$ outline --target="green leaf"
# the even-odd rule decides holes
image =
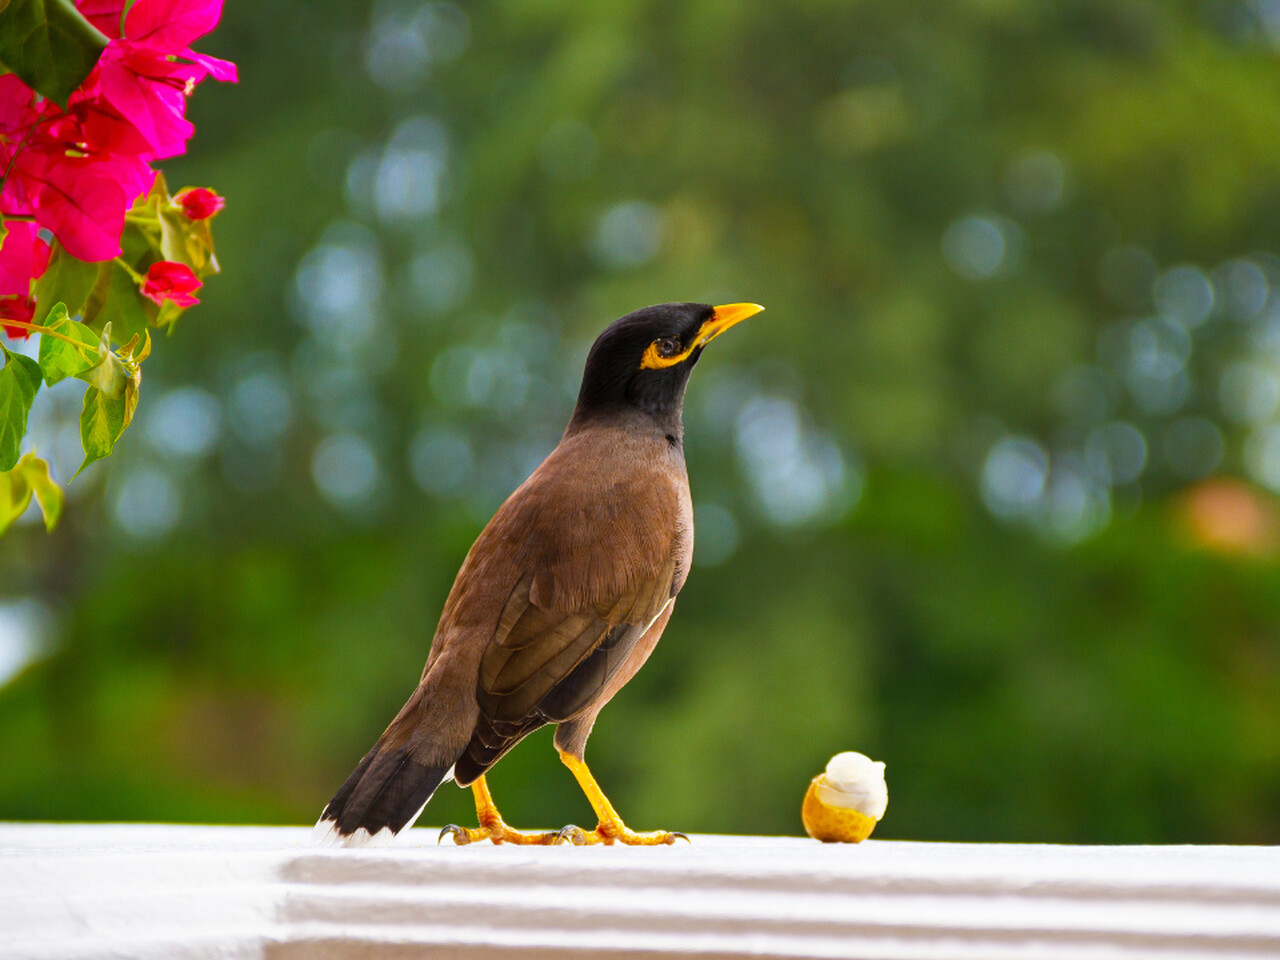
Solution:
[[[39,504],[47,531],[52,532],[57,525],[61,516],[65,500],[63,491],[52,478],[48,463],[29,452],[20,462],[17,469],[25,471],[25,476]]]
[[[72,0],[12,0],[0,15],[0,60],[26,84],[38,93],[65,106],[70,95],[86,78],[108,43],[108,38],[93,26],[76,8]]]
[[[40,368],[34,360],[19,354],[14,354],[0,345],[6,360],[5,366],[0,371],[0,471],[10,471],[18,461],[21,443],[26,433],[28,417],[33,400],[40,386],[41,376]]]
[[[45,273],[37,280],[34,291],[37,303],[42,306],[60,302],[65,305],[68,313],[73,316],[82,311],[98,276],[100,265],[82,261],[70,255],[55,241],[52,255]]]
[[[190,267],[197,276],[202,278],[218,273],[220,269],[215,255],[209,220],[192,220],[183,213],[181,206],[166,197],[166,202],[157,207],[161,234],[161,252],[163,259],[184,264]]]
[[[102,364],[94,369],[92,377],[85,377],[91,384],[85,394],[81,418],[81,440],[86,456],[76,475],[93,462],[109,455],[119,437],[132,420],[138,403],[141,378],[141,364],[150,353],[151,343],[149,333],[144,330],[142,336],[135,335],[119,354],[109,351],[111,329],[109,324],[103,332],[99,347],[100,353],[105,352]],[[112,374],[98,373],[108,368]]]
[[[85,452],[85,459],[77,471],[76,477],[91,463],[110,455],[116,442],[128,423],[126,416],[126,399],[124,395],[114,398],[107,396],[98,388],[90,386],[85,392],[84,403],[80,420],[82,445]]]
[[[169,334],[173,333],[177,321],[183,314],[187,308],[181,307],[171,300],[165,300],[158,311],[153,324],[159,328],[165,328]]]
[[[111,398],[118,399],[124,394],[126,384],[131,376],[121,358],[111,350],[111,324],[107,323],[97,341],[98,362],[91,366],[79,377]]]
[[[26,510],[30,503],[33,492],[24,468],[20,464],[9,471],[0,473],[0,534],[4,533]]]
[[[78,350],[66,341],[47,334],[41,334],[38,360],[46,385],[52,386],[66,377],[82,377],[101,362],[99,354],[100,337],[82,324],[69,319],[67,308],[61,303],[56,303],[42,324],[56,332],[76,340],[84,346],[84,351]]]
[[[27,452],[12,470],[0,474],[0,534],[4,533],[27,509],[34,493],[44,518],[46,530],[51,532],[56,526],[60,518],[64,503],[64,493],[52,479],[48,463],[35,456],[34,452]]]
[[[45,522],[46,530],[51,532],[56,526],[60,518],[64,503],[64,493],[52,479],[48,463],[35,456],[34,452],[28,452],[13,469],[0,474],[0,534],[4,533],[26,511],[34,494],[38,502]]]

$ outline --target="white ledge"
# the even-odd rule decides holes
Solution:
[[[435,846],[436,829],[414,829],[389,850],[313,848],[308,828],[1,824],[0,832],[0,956],[47,960],[111,957],[175,960],[190,958],[409,958],[620,957],[937,958],[973,960],[1139,957],[1280,957],[1280,849],[1251,847],[1086,847],[916,843],[872,840],[856,846],[825,845],[799,838],[695,836],[692,844],[658,848]]]

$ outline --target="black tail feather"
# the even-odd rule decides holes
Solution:
[[[376,746],[364,758],[331,799],[321,817],[321,824],[330,823],[341,838],[349,838],[362,828],[371,836],[385,829],[397,834],[414,820],[449,772],[452,765],[428,765],[413,759],[407,749],[399,748],[383,752]]]

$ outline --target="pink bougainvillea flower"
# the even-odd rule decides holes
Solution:
[[[107,102],[99,97],[90,97],[74,93],[68,108],[77,122],[84,150],[92,155],[103,157],[109,156],[118,163],[125,162],[132,163],[140,171],[149,169],[146,158],[150,155],[151,145],[135,127]],[[145,175],[147,182],[154,178]]]
[[[194,128],[185,118],[185,102],[194,85],[209,75],[220,81],[237,81],[235,64],[192,51],[188,45],[214,28],[221,16],[222,0],[139,0],[128,10],[122,38],[117,27],[124,4],[119,0],[80,0],[79,9],[112,38],[84,89],[102,98],[127,122],[133,125],[149,146],[150,159],[161,159],[183,153]]]
[[[147,161],[148,143],[108,105],[96,103],[81,90],[72,95],[68,113],[6,76],[0,79],[0,161],[7,172],[0,203],[5,214],[33,216],[38,225],[51,231],[71,254],[85,261],[101,261],[117,255],[126,209],[137,195],[149,189],[154,176]],[[20,125],[16,131],[8,129],[10,119]]]
[[[220,82],[227,82],[234,83],[238,82],[238,71],[236,65],[229,61],[187,49],[181,52],[179,56],[190,61],[203,71],[198,76],[194,78],[197,83],[207,75]]]
[[[202,220],[211,217],[224,208],[225,204],[225,199],[208,188],[191,188],[179,192],[174,198],[181,206],[185,215],[192,220]]]
[[[30,291],[30,282],[37,274],[37,252],[36,245],[41,242],[37,239],[35,223],[20,221],[7,221],[6,225],[8,232],[0,248],[0,295],[19,295],[25,298]],[[44,272],[41,264],[40,273]]]
[[[22,136],[39,115],[35,108],[33,91],[13,74],[0,75],[0,132],[11,138]]]
[[[37,238],[34,243],[32,279],[39,280],[47,269],[52,252],[50,244],[45,239]]]
[[[122,16],[126,5],[125,0],[77,0],[77,9],[110,39],[124,39],[171,54],[190,58],[189,44],[216,27],[222,8],[222,0],[140,0],[131,7],[122,32]]]
[[[0,295],[0,323],[6,335],[12,339],[28,339],[33,332],[22,327],[12,326],[2,322],[6,320],[15,320],[27,323],[32,322],[35,306],[35,301],[31,296],[10,295]]]
[[[100,96],[121,116],[134,126],[149,146],[152,159],[163,159],[183,153],[195,127],[184,117],[188,79],[185,65],[177,63],[161,53],[113,41],[102,54],[97,65]]]
[[[209,76],[221,82],[238,82],[236,65],[228,61],[193,51],[188,45],[215,28],[221,16],[222,0],[139,0],[130,8],[126,21],[125,38],[132,49],[144,49],[190,62],[185,69],[185,78],[194,84]],[[174,76],[182,76],[184,71],[178,70]]]
[[[42,275],[47,266],[49,251],[48,245],[38,237],[35,224],[24,221],[8,221],[6,225],[8,232],[0,248],[0,319],[32,322],[36,304],[31,295],[31,283]],[[31,331],[6,324],[2,327],[10,338],[28,338]]]
[[[13,174],[12,167],[15,157],[23,150],[32,126],[39,118],[39,113],[34,107],[35,94],[13,74],[0,75],[0,169],[11,174],[0,178],[0,210],[10,216],[31,216],[32,210],[20,176]]]
[[[191,294],[203,285],[189,267],[181,263],[170,261],[161,261],[153,264],[148,271],[142,289],[143,294],[161,306],[167,300],[183,308],[195,305],[200,301]]]
[[[122,35],[122,18],[125,0],[78,0],[76,7],[94,26],[109,38],[118,40]]]
[[[179,53],[197,39],[213,30],[221,16],[222,0],[138,0],[130,9],[125,22],[125,36],[129,41],[172,54]]]
[[[26,150],[18,155],[16,168],[23,178],[37,223],[51,231],[70,255],[88,262],[99,262],[119,255],[125,215],[131,199],[111,163],[97,162],[87,158],[72,158]]]
[[[78,0],[77,7],[110,41],[88,77],[72,95],[66,108],[38,95],[12,74],[0,76],[0,208],[6,216],[34,219],[13,221],[12,240],[0,253],[0,307],[14,320],[29,311],[30,280],[38,275],[49,248],[35,237],[37,227],[51,232],[70,255],[90,263],[118,257],[126,212],[133,202],[150,191],[155,175],[150,162],[183,153],[194,128],[185,116],[186,99],[196,84],[209,76],[235,82],[235,65],[191,50],[189,45],[218,24],[223,0],[137,0],[130,7],[125,0]],[[201,284],[187,285],[182,275],[167,276],[162,272],[148,296],[186,305],[197,301],[189,294]],[[210,216],[222,206],[221,198],[209,191],[189,199],[188,216]]]

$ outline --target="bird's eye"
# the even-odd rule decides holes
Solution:
[[[667,358],[674,356],[680,352],[680,342],[674,338],[668,337],[656,340],[656,346],[657,352],[660,357]]]

